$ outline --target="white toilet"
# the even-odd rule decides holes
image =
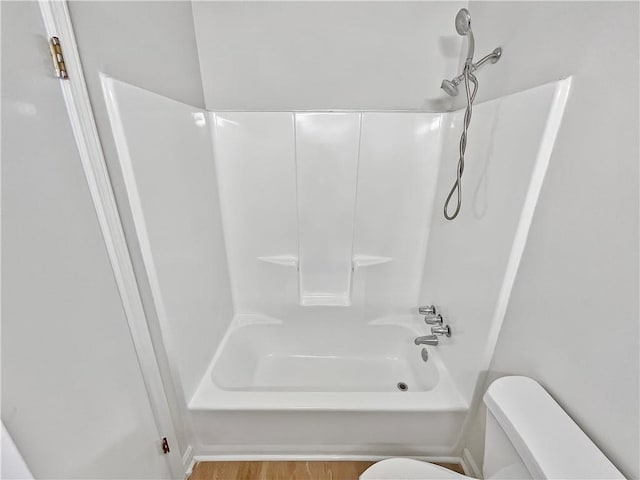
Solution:
[[[502,377],[491,384],[484,397],[484,402],[487,408],[483,478],[488,479],[622,479],[625,478],[545,390],[534,380],[521,376]],[[471,478],[426,462],[401,458],[394,458],[375,463],[360,476],[360,480],[388,480],[465,479]]]

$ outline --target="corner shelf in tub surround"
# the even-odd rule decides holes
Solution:
[[[390,262],[393,260],[391,257],[375,256],[369,255],[354,255],[352,262],[354,271],[357,268],[373,266],[382,264]]]
[[[303,295],[301,294],[299,300],[301,306],[351,306],[351,287],[349,291],[342,295],[328,294],[308,292]],[[370,255],[361,255],[357,254],[352,257],[350,277],[356,269],[384,264],[394,260],[390,257]],[[300,276],[298,256],[290,255],[272,255],[270,256],[260,256],[256,258],[263,262],[274,265],[294,268]],[[353,281],[351,277],[348,282]]]
[[[298,259],[296,256],[288,255],[275,255],[273,256],[263,256],[257,257],[260,261],[277,265],[286,266],[291,267],[298,268]]]

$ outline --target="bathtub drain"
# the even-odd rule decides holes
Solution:
[[[407,384],[403,382],[399,382],[397,385],[397,388],[401,391],[406,391],[408,390],[408,386]]]

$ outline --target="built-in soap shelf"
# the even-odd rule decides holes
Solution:
[[[329,295],[320,293],[316,294],[309,292],[300,295],[300,305],[305,306],[351,306],[350,292],[348,295]],[[356,269],[384,264],[392,261],[392,257],[387,257],[371,255],[363,255],[357,254],[352,257],[352,265],[351,272],[355,272]],[[261,261],[270,264],[294,268],[300,273],[298,256],[290,255],[273,255],[271,256],[261,256],[256,258]]]
[[[366,255],[355,255],[352,259],[352,270],[363,267],[378,265],[393,261],[391,257],[387,257]],[[287,255],[277,255],[273,256],[263,256],[257,257],[260,261],[277,265],[293,267],[297,268],[299,262],[297,256]]]
[[[321,295],[304,295],[300,297],[300,305],[305,306],[336,306],[347,307],[351,305],[351,301],[350,296]]]
[[[358,268],[363,267],[367,267],[387,263],[392,261],[392,257],[387,257],[367,255],[354,255],[352,261],[352,271]]]
[[[298,264],[299,264],[297,256],[287,255],[276,255],[274,256],[261,256],[256,258],[261,261],[277,265],[292,267],[298,268]]]

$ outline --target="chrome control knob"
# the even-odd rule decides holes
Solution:
[[[443,317],[439,314],[435,315],[431,315],[425,316],[424,320],[426,324],[433,325],[443,325]]]
[[[440,325],[442,326],[435,326],[431,328],[431,333],[435,335],[444,335],[448,337],[452,336],[451,335],[451,330],[449,325],[443,325],[445,326]]]
[[[422,315],[436,315],[436,307],[433,305],[425,305],[427,306],[422,306],[418,308],[419,314]]]

